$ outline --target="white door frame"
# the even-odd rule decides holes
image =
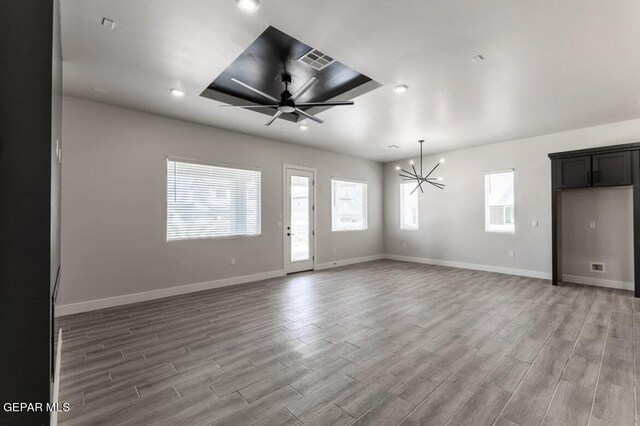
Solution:
[[[286,274],[286,257],[287,231],[285,226],[287,211],[286,213],[287,205],[287,198],[288,192],[287,183],[287,169],[291,169],[303,171],[312,172],[313,176],[312,188],[313,194],[313,206],[312,210],[313,218],[312,217],[313,225],[313,270],[317,269],[317,262],[316,258],[317,250],[317,235],[315,231],[317,227],[316,212],[315,205],[317,204],[316,195],[316,188],[315,181],[317,177],[316,169],[304,166],[300,166],[284,163],[283,166],[283,196],[282,219],[283,262],[283,269]]]

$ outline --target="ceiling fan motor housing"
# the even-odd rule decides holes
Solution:
[[[278,108],[278,110],[284,113],[293,113],[295,110],[295,102],[291,99],[292,95],[286,88],[282,93],[280,102]],[[283,82],[287,83],[286,82],[284,75],[283,76]],[[289,78],[290,81],[290,75]]]

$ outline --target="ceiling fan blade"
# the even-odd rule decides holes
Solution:
[[[295,108],[295,112],[304,116],[320,124],[324,123],[324,121],[318,118],[317,117],[297,108]]]
[[[256,104],[250,105],[228,105],[224,104],[226,105],[220,105],[220,107],[227,108],[276,108],[280,105],[277,104],[269,105],[260,105]]]
[[[296,106],[302,107],[303,106],[307,107],[318,106],[341,106],[354,105],[354,101],[330,101],[326,102],[316,102],[300,103],[296,103]]]
[[[290,99],[295,100],[299,98],[301,96],[314,85],[319,81],[317,77],[313,76],[304,84],[292,95]]]
[[[276,103],[280,102],[279,101],[278,99],[242,81],[235,78],[231,78],[231,80],[240,85],[254,92],[259,94]]]
[[[277,111],[272,117],[265,125],[265,126],[269,126],[270,125],[278,118],[279,118],[281,114],[282,116],[282,112],[281,111]]]

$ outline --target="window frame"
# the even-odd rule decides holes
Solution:
[[[484,174],[484,205],[485,227],[485,233],[508,235],[514,235],[516,232],[515,220],[516,214],[516,196],[515,185],[516,181],[515,172],[515,168],[510,168],[506,169],[503,169],[487,171]],[[512,205],[513,217],[512,230],[491,229],[492,226],[498,226],[490,224],[490,207],[488,203],[489,194],[487,190],[488,176],[498,174],[503,174],[506,173],[511,173],[513,182],[513,207]],[[504,214],[506,220],[506,207]]]
[[[414,193],[418,201],[416,205],[417,207],[417,212],[416,223],[415,227],[405,227],[404,222],[404,213],[403,211],[405,195],[403,186],[408,185],[415,185],[415,183],[409,182],[400,182],[400,231],[408,231],[412,232],[419,231],[419,222],[420,218],[419,211],[420,211],[419,206],[419,195],[416,190]]]
[[[331,213],[331,232],[360,232],[368,230],[368,182],[363,180],[335,177],[330,177],[331,193],[330,203]],[[363,229],[334,229],[334,211],[335,189],[334,182],[340,182],[355,183],[359,184],[364,185],[363,218]]]
[[[199,160],[183,157],[171,156],[167,156],[165,160],[166,167],[165,176],[165,207],[164,211],[165,215],[165,241],[168,243],[194,241],[217,240],[252,238],[257,238],[262,236],[263,203],[262,194],[262,170],[260,167],[213,161]],[[259,226],[259,232],[255,234],[245,234],[218,236],[210,236],[189,238],[169,239],[169,198],[168,183],[170,162],[178,162],[232,169],[251,171],[258,172],[260,181],[259,184],[259,218],[258,222]]]

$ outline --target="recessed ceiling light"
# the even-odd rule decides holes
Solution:
[[[481,62],[485,59],[483,55],[477,55],[471,58],[474,63],[478,63]]]
[[[409,86],[402,84],[401,85],[397,85],[393,87],[393,91],[396,93],[403,93],[407,91]]]
[[[104,17],[103,18],[101,24],[104,27],[111,30],[114,29],[115,25],[115,21],[111,19]]]
[[[409,162],[410,165],[413,165],[414,163],[413,159],[412,161],[411,159]]]
[[[300,130],[304,131],[308,130],[309,127],[305,124],[301,124],[303,125],[300,125]]]
[[[441,163],[445,163],[445,159],[443,158],[442,158],[438,161]]]
[[[443,181],[443,177],[438,177],[437,180],[439,181]]]
[[[171,88],[170,91],[174,96],[181,97],[185,95],[185,92],[182,90],[175,88]]]
[[[259,1],[260,0],[236,0],[237,6],[242,10],[245,12],[252,13],[258,10],[260,6]]]
[[[395,166],[396,171],[397,170],[400,170],[402,168],[399,166]]]

